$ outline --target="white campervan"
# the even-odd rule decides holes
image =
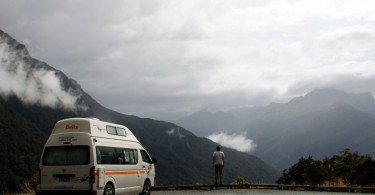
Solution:
[[[72,118],[58,121],[53,129],[51,134],[45,145],[41,158],[40,165],[40,183],[37,188],[37,194],[102,194],[106,195],[123,194],[150,194],[152,186],[155,184],[155,167],[156,159],[151,159],[148,153],[133,134],[127,127],[115,124],[104,122],[97,119],[89,118]]]

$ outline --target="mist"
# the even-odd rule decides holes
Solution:
[[[253,140],[249,139],[244,135],[246,134],[239,134],[235,133],[231,134],[227,134],[223,132],[219,132],[221,133],[216,133],[212,134],[209,136],[207,138],[225,147],[231,148],[241,152],[250,152],[256,149],[257,145]]]
[[[68,91],[63,90],[60,79],[56,76],[56,71],[50,70],[33,68],[25,61],[25,57],[29,57],[26,49],[20,51],[11,49],[8,44],[2,40],[0,40],[0,94],[4,99],[12,95],[17,97],[27,104],[36,104],[53,108],[61,108],[69,110],[73,110],[76,109],[76,102],[78,97],[73,95]]]

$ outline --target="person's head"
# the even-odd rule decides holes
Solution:
[[[219,147],[218,145],[216,148],[217,151],[220,151],[221,149],[220,145]]]

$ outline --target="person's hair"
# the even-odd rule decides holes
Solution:
[[[221,149],[220,145],[219,147],[218,145],[216,148],[217,151],[220,151]]]

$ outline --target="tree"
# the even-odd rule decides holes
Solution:
[[[328,165],[328,166],[331,173],[335,178],[342,178],[345,183],[350,184],[351,182],[350,177],[355,171],[356,166],[362,157],[356,153],[357,152],[351,153],[349,148],[339,152],[339,155],[335,155],[329,159],[327,159],[327,163],[324,164]]]
[[[342,180],[345,184],[350,185],[371,186],[375,186],[375,178],[373,177],[375,174],[375,161],[369,156],[362,156],[355,152],[350,152],[348,148],[329,158],[327,158],[322,161],[316,161],[310,156],[307,158],[300,158],[298,162],[288,169],[284,170],[282,176],[277,181],[277,183],[286,184],[315,185],[323,183],[327,181],[333,182]]]
[[[356,170],[355,172],[351,174],[350,179],[354,184],[362,186],[371,186],[375,185],[375,176],[374,178],[375,172],[375,160],[371,159],[372,158],[368,156],[365,158],[357,165]]]
[[[315,161],[312,157],[312,156],[307,157],[309,158],[300,158],[299,161],[288,170],[284,170],[283,175],[279,178],[277,182],[280,183],[289,184],[310,185],[316,185],[324,182],[325,178],[326,172],[321,161]]]

